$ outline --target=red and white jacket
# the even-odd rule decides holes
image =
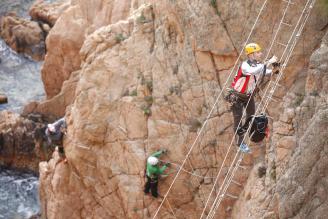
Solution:
[[[241,65],[231,85],[234,90],[241,93],[249,95],[253,92],[256,87],[256,82],[262,77],[266,75],[270,75],[272,73],[272,69],[268,69],[265,64],[256,61],[246,60]]]

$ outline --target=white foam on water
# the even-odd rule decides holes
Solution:
[[[5,218],[28,218],[38,213],[40,209],[39,205],[38,194],[38,178],[32,174],[24,173],[19,172],[5,169],[0,169],[0,219]]]

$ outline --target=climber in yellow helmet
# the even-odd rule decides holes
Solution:
[[[239,127],[242,127],[241,118],[242,120],[243,109],[246,108],[246,118],[252,117],[255,113],[254,91],[256,87],[258,81],[264,76],[279,72],[279,66],[277,57],[275,55],[266,62],[262,62],[262,49],[258,44],[254,43],[250,43],[246,45],[245,50],[247,56],[247,60],[243,61],[231,85],[231,94],[229,100],[231,104],[231,108],[233,113],[234,123],[234,131],[238,133],[237,139],[237,146],[239,146],[241,151],[248,153],[250,152],[248,145],[243,142],[244,134],[246,130],[237,130],[239,122],[240,123]]]

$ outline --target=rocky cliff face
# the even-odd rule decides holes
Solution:
[[[143,194],[142,188],[144,183],[143,174],[146,157],[159,148],[168,148],[170,152],[164,159],[179,164],[189,149],[226,79],[236,59],[246,33],[250,31],[260,6],[260,2],[244,1],[239,3],[208,1],[116,1],[109,3],[99,0],[92,4],[85,1],[72,1],[70,6],[55,24],[48,38],[49,51],[43,69],[45,85],[49,98],[56,95],[56,110],[66,111],[68,130],[64,143],[68,163],[57,164],[58,157],[40,164],[40,194],[44,218],[151,218],[160,203]],[[298,144],[298,134],[306,135],[307,131],[298,132],[292,124],[301,114],[291,106],[271,107],[270,114],[279,118],[279,122],[273,124],[272,144],[267,144],[267,162],[259,165],[266,167],[267,173],[262,182],[254,171],[247,183],[248,171],[240,171],[234,179],[247,187],[234,186],[229,192],[242,195],[234,208],[234,200],[225,199],[218,212],[219,218],[239,217],[248,202],[257,203],[265,199],[267,189],[275,199],[268,199],[263,209],[254,205],[254,212],[261,211],[261,215],[280,215],[283,219],[298,210],[300,205],[288,205],[289,209],[284,209],[282,204],[287,202],[286,193],[295,194],[292,188],[286,192],[275,183],[278,178],[282,183],[287,170],[299,172],[290,168],[288,162]],[[206,180],[183,173],[173,188],[168,198],[171,202],[164,204],[158,218],[171,218],[170,204],[177,218],[198,218],[202,211],[203,203],[213,184],[213,180],[222,162],[232,137],[232,118],[227,104],[222,99],[208,123],[205,133],[193,151],[185,168],[198,175],[207,176]],[[283,98],[290,85],[296,82],[307,65],[309,56],[322,37],[328,19],[320,19],[323,15],[316,5],[316,11],[311,18],[302,40],[308,42],[297,49],[291,65],[286,71],[289,75],[281,83],[286,86],[277,92],[277,98]],[[261,27],[256,29],[253,39],[264,45],[269,43],[278,18],[285,3],[281,1],[269,1]],[[264,151],[260,149],[255,154],[245,157],[242,165],[250,170],[257,160],[264,161]],[[175,167],[171,167],[171,174],[160,182],[160,193],[165,193],[175,173]],[[320,76],[314,71],[306,86],[315,88]],[[75,93],[60,84],[69,77],[67,83],[73,86]],[[254,195],[251,182],[255,181],[259,192]],[[290,15],[291,23],[298,14],[296,8]],[[300,185],[304,178],[294,173]],[[284,114],[278,117],[280,109],[285,109]],[[66,95],[70,95],[70,101],[64,102]],[[275,52],[279,54],[282,48],[276,47]],[[310,127],[316,127],[316,119]],[[318,122],[318,128],[326,124]],[[223,169],[227,172],[229,162]],[[248,219],[249,211],[243,216]],[[64,31],[68,25],[71,29]],[[242,20],[245,25],[240,26]]]

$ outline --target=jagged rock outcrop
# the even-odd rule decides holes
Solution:
[[[75,94],[76,86],[80,76],[80,71],[76,71],[76,72],[71,73],[70,78],[63,83],[61,90],[61,92],[52,98],[48,100],[45,100],[41,102],[31,102],[25,106],[23,110],[22,115],[28,115],[32,113],[36,113],[44,115],[51,118],[57,118],[61,117],[65,115],[66,109],[66,107],[70,105],[74,101],[75,97]]]
[[[328,119],[327,100],[328,85],[327,81],[328,73],[328,33],[326,33],[319,48],[315,51],[311,57],[306,77],[295,83],[293,89],[284,99],[283,107],[285,110],[281,115],[279,121],[274,123],[274,134],[272,143],[268,155],[268,168],[266,176],[261,179],[254,177],[250,178],[248,184],[242,197],[235,207],[234,212],[234,218],[325,218],[328,210],[327,193],[327,152],[328,146],[327,137]]]
[[[68,8],[70,4],[68,0],[61,0],[49,3],[42,0],[38,0],[34,2],[29,11],[30,17],[31,15],[32,20],[35,20],[40,21],[47,24],[52,28],[55,24],[57,20],[62,14]]]
[[[47,37],[47,41],[46,43],[48,51],[42,70],[42,77],[44,84],[47,97],[48,98],[54,97],[56,94],[60,93],[63,82],[69,78],[71,73],[80,69],[81,59],[79,55],[79,52],[85,39],[85,37],[100,27],[117,21],[126,18],[128,15],[130,7],[130,1],[107,1],[99,0],[93,1],[83,0],[81,1],[70,1],[70,6],[60,17],[56,24],[52,29],[51,34]]]
[[[4,104],[8,102],[8,99],[6,95],[2,94],[0,94],[0,104]]]
[[[22,168],[32,170],[38,173],[38,162],[50,159],[51,152],[53,149],[47,146],[44,137],[45,125],[42,123],[41,118],[42,117],[30,115],[34,120],[23,118],[17,114],[5,111],[0,111],[0,164],[14,168]]]
[[[69,4],[68,0],[62,0],[57,2],[49,3],[42,0],[37,0],[31,7],[29,13],[32,19],[33,20],[29,20],[22,18],[20,18],[13,13],[9,13],[8,15],[1,18],[1,22],[0,35],[10,47],[19,53],[23,53],[30,56],[34,59],[39,61],[44,59],[46,51],[46,45],[45,41],[47,36],[49,33],[51,28],[55,23],[61,14],[68,8]]]
[[[32,57],[33,59],[38,60],[43,60],[45,53],[45,44],[44,40],[45,40],[46,33],[43,29],[42,25],[37,22],[33,21],[29,21],[18,17],[14,14],[10,14],[10,15],[2,17],[1,20],[0,35],[4,40],[11,48],[19,53],[23,53],[28,55]]]
[[[215,100],[217,93],[221,89],[238,54],[235,44],[241,39],[230,32],[210,2],[203,1],[188,3],[181,1],[149,1],[150,4],[141,4],[137,1],[119,1],[128,8],[119,19],[96,24],[94,19],[84,26],[87,30],[81,28],[90,17],[81,9],[90,8],[89,14],[98,10],[84,1],[74,2],[58,21],[52,30],[58,34],[59,49],[54,51],[49,57],[48,64],[53,62],[54,71],[44,65],[44,77],[49,80],[46,84],[49,98],[61,90],[61,83],[49,85],[51,77],[63,79],[69,77],[73,71],[78,74],[73,102],[66,112],[68,132],[64,142],[68,164],[57,163],[58,155],[54,153],[54,159],[40,164],[40,196],[44,218],[151,218],[160,203],[142,193],[145,158],[160,147],[168,148],[170,152],[164,159],[179,164],[183,159]],[[203,181],[183,172],[168,198],[177,218],[198,218],[202,211],[204,197],[212,188],[213,180],[221,164],[232,138],[231,117],[228,106],[222,99],[209,121],[206,131],[192,153],[186,169],[194,169],[196,174],[210,177]],[[291,76],[281,82],[288,84],[295,80],[297,72],[308,63],[302,59],[310,54],[295,56],[292,63],[301,64],[287,69]],[[315,32],[316,37],[321,38],[324,32],[317,29],[323,22],[315,19],[318,13],[311,20],[305,35]],[[221,218],[229,218],[234,201],[226,199],[217,211]],[[160,193],[164,194],[172,180],[172,175],[160,181]],[[281,147],[295,148],[294,139],[291,137],[280,140]],[[168,218],[172,217],[168,204],[164,204],[158,218]],[[236,181],[245,184],[249,172],[241,170],[236,177]],[[244,8],[249,16],[246,23],[254,21],[255,15],[249,12],[254,8],[259,9],[259,4]],[[242,164],[248,171],[254,162],[252,155],[247,155]],[[273,32],[275,20],[265,19],[265,32]],[[72,36],[70,31],[63,33],[64,25],[76,25],[76,35]],[[311,38],[305,46],[311,52],[317,43],[316,38]],[[271,18],[276,18],[280,15],[269,8],[264,12]],[[270,38],[258,31],[258,41],[269,42]],[[223,18],[233,23],[241,23],[240,17]],[[64,53],[66,42],[74,48],[70,54]],[[240,187],[228,190],[236,195],[243,191]],[[238,10],[234,4],[230,5],[225,1],[227,10]],[[273,5],[282,7],[283,2],[269,1]],[[271,157],[267,173],[273,170]],[[282,149],[280,153],[283,159],[293,153],[285,155]],[[243,29],[245,33],[251,29],[247,24]],[[272,186],[273,180],[266,176],[263,180],[268,180]],[[221,180],[229,165],[225,164]],[[76,36],[78,44],[69,41]],[[282,121],[290,122],[290,118],[286,116]],[[270,156],[275,157],[275,151],[271,151]],[[280,166],[282,175],[285,164]],[[279,108],[271,111],[278,114]],[[53,76],[49,76],[52,71],[57,73]],[[278,97],[285,95],[280,91]],[[81,56],[75,57],[79,51]],[[248,6],[251,1],[245,1]],[[259,157],[264,151],[259,151]],[[73,19],[77,23],[70,23]],[[234,146],[232,152],[237,151]]]

